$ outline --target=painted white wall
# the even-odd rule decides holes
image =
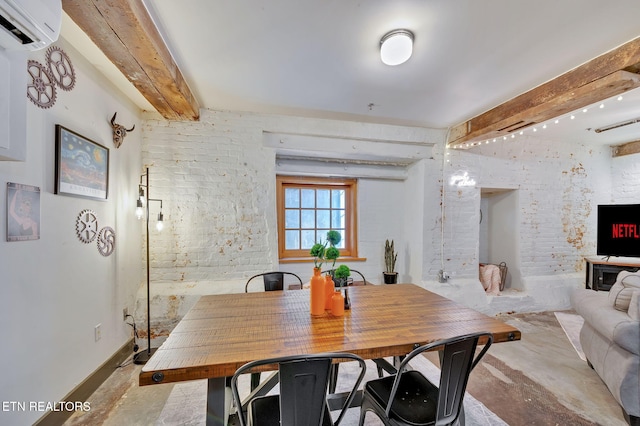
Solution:
[[[137,289],[141,281],[140,225],[132,214],[140,169],[140,130],[129,134],[121,148],[115,149],[108,121],[116,110],[120,121],[126,125],[139,124],[138,110],[117,91],[64,40],[54,43],[68,54],[76,75],[76,86],[70,91],[57,90],[56,103],[50,108],[42,110],[29,101],[27,105],[26,162],[0,161],[0,312],[0,323],[3,329],[0,362],[4,367],[0,380],[0,401],[45,402],[60,401],[116,351],[132,336],[131,328],[123,322],[122,308],[133,310]],[[97,201],[54,194],[55,137],[53,127],[61,124],[110,149],[110,172],[108,201]],[[41,187],[41,238],[34,241],[6,242],[7,203],[5,190],[7,181]],[[83,209],[91,209],[97,214],[99,227],[110,226],[116,231],[116,250],[110,257],[103,257],[97,250],[96,241],[86,245],[77,238],[75,229],[77,216]],[[0,424],[31,424],[46,413],[29,410],[22,412],[2,410],[0,414]],[[29,53],[29,58],[46,65],[45,50]],[[97,343],[94,338],[94,327],[101,323],[102,337]],[[23,97],[26,87],[19,90]]]
[[[489,220],[488,216],[489,210],[489,197],[481,197],[480,209],[480,213],[481,217],[479,225],[479,261],[482,263],[490,263],[489,241],[490,237],[489,230]]]
[[[433,209],[425,209],[425,203],[430,202],[421,195],[425,193],[425,174],[428,167],[434,163],[434,160],[428,159],[424,159],[410,166],[408,172],[408,177],[405,183],[405,203],[403,208],[404,212],[403,220],[405,225],[403,230],[404,236],[404,247],[399,251],[397,263],[397,268],[399,272],[398,281],[399,283],[407,282],[412,283],[421,281],[423,272],[423,260],[425,248],[423,243],[424,223],[424,211]]]
[[[486,217],[488,224],[488,251],[487,262],[497,264],[504,262],[508,265],[507,277],[505,281],[505,288],[524,289],[521,283],[520,264],[521,257],[520,248],[520,213],[518,195],[516,189],[489,197],[486,211]]]

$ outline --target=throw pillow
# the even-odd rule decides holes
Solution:
[[[628,275],[623,277],[621,281],[626,287],[633,287],[640,288],[640,275],[634,274],[636,273],[632,273]]]
[[[629,275],[613,285],[610,290],[609,300],[613,305],[615,309],[626,312],[628,312],[632,294],[636,291],[640,289],[640,278],[636,275]]]
[[[634,290],[631,299],[630,305],[628,310],[628,314],[632,320],[639,321],[640,319],[640,290]]]
[[[608,298],[609,302],[615,309],[627,311],[628,307],[628,304],[625,309],[621,309],[621,306],[617,301],[619,295],[625,288],[622,283],[623,282],[617,282],[610,288]]]

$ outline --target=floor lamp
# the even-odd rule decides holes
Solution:
[[[139,197],[137,202],[136,214],[139,220],[146,215],[146,280],[147,308],[146,318],[147,322],[147,348],[145,351],[136,353],[133,358],[134,364],[145,364],[150,358],[157,348],[151,348],[150,308],[150,267],[149,248],[150,244],[149,233],[149,206],[152,201],[160,202],[160,211],[156,225],[159,232],[163,227],[162,199],[153,199],[149,197],[149,168],[147,167],[145,173],[140,176],[139,191]],[[146,191],[146,203],[145,200],[145,189]],[[143,183],[143,176],[145,179],[145,183]]]

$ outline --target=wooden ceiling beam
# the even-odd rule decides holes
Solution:
[[[63,8],[66,13],[90,38],[106,56],[117,67],[164,118],[171,120],[182,120],[195,121],[199,119],[199,105],[188,86],[149,14],[141,0],[62,0]]]
[[[636,73],[640,68],[640,37],[629,42],[582,65],[554,79],[516,97],[486,112],[452,128],[448,142],[449,146],[453,147],[509,135],[517,130],[542,122],[611,97],[640,86],[640,75]]]
[[[612,147],[612,157],[617,157],[635,154],[640,153],[640,141],[629,142],[624,144]]]

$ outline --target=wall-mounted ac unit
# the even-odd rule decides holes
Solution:
[[[0,0],[0,46],[7,50],[38,50],[46,47],[57,40],[60,32],[62,17],[62,7],[61,0]]]

